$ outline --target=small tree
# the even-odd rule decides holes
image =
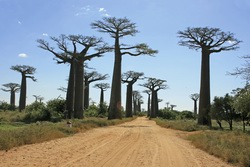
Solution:
[[[135,56],[144,55],[153,55],[157,53],[157,51],[149,48],[148,45],[144,44],[144,43],[131,46],[128,46],[124,44],[120,44],[120,39],[126,36],[134,36],[137,32],[135,23],[132,23],[129,19],[125,18],[105,17],[104,17],[102,21],[96,21],[91,24],[92,28],[96,29],[100,32],[106,33],[110,35],[110,37],[114,39],[115,40],[114,45],[113,47],[115,56],[113,74],[110,100],[109,111],[108,119],[116,119],[116,118],[120,119],[122,118],[121,107],[121,74],[122,56],[125,55]]]
[[[88,109],[89,105],[89,92],[90,84],[94,82],[107,79],[109,77],[108,74],[103,75],[97,72],[97,71],[94,71],[90,72],[85,72],[84,75],[84,108],[87,109]]]
[[[199,94],[197,93],[193,93],[195,94],[191,94],[190,97],[194,102],[194,116],[196,119],[197,115],[197,102],[199,98]]]
[[[142,73],[131,71],[127,71],[129,72],[123,73],[122,77],[122,81],[123,83],[127,83],[126,105],[126,117],[132,117],[132,100],[133,88],[133,84],[145,74],[143,73]]]
[[[187,46],[188,48],[197,50],[201,49],[202,54],[201,69],[201,75],[200,92],[199,109],[199,113],[198,124],[211,126],[211,119],[209,115],[210,109],[210,53],[218,53],[222,51],[226,51],[235,50],[238,48],[238,44],[242,41],[237,40],[234,36],[234,34],[230,32],[226,33],[217,28],[213,28],[205,27],[203,28],[200,27],[196,28],[188,28],[184,31],[179,31],[177,36],[181,39],[178,44],[182,46]]]
[[[15,93],[17,93],[20,89],[20,85],[16,83],[10,83],[6,84],[1,85],[5,87],[5,90],[4,88],[0,89],[6,92],[10,92],[10,101],[11,109],[14,110],[15,108]]]
[[[25,109],[26,105],[26,98],[27,88],[27,84],[26,79],[29,78],[33,80],[34,81],[36,81],[35,77],[32,75],[36,72],[36,68],[32,67],[33,66],[23,65],[15,65],[17,66],[12,66],[11,69],[15,71],[20,72],[22,77],[21,82],[20,94],[19,105],[19,111],[21,111]]]
[[[233,102],[233,106],[237,113],[238,111],[241,115],[243,125],[243,129],[244,133],[245,131],[246,122],[249,121],[250,117],[250,88],[248,84],[244,89],[240,89],[238,93],[236,94]]]

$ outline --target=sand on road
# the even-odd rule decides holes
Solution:
[[[0,167],[20,167],[25,166],[48,167],[48,166],[52,167],[56,166],[61,167],[139,167],[226,167],[230,165],[196,148],[188,141],[181,138],[179,134],[183,132],[162,128],[155,124],[155,122],[141,116],[133,121],[115,126],[94,129],[86,132],[77,134],[73,136],[50,141],[42,143],[23,146],[11,149],[7,152],[3,151],[0,152]]]

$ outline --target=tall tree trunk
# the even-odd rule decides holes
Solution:
[[[151,104],[151,109],[150,118],[156,118],[156,114],[155,109],[156,103],[155,105],[156,100],[154,99],[156,99],[155,95],[155,91],[153,90],[152,89],[152,93]]]
[[[84,88],[84,109],[88,109],[89,107],[89,82],[85,80],[84,83],[85,83]]]
[[[158,116],[159,110],[159,106],[158,97],[158,93],[159,92],[155,91],[155,116]]]
[[[138,100],[137,104],[138,102],[138,112],[141,112],[141,103],[139,99]]]
[[[194,116],[196,120],[197,117],[197,100],[194,100]]]
[[[83,74],[84,76],[83,69],[84,71],[83,66],[83,62],[80,60],[78,60],[76,64],[75,75],[75,96],[74,113],[74,117],[80,119],[84,118],[83,117]]]
[[[210,60],[210,54],[208,49],[204,48],[202,48],[201,73],[200,93],[199,108],[199,113],[198,124],[203,125],[211,126],[211,119],[209,114],[210,112],[210,66],[209,68],[210,64],[209,58]]]
[[[132,84],[128,83],[127,88],[126,103],[126,117],[132,117],[132,92],[133,92],[132,88]]]
[[[16,106],[15,105],[15,91],[13,90],[11,90],[10,101],[11,108],[12,107]]]
[[[119,42],[119,38],[117,37],[115,40],[115,58],[114,65],[112,82],[111,93],[109,109],[108,115],[108,119],[122,119],[121,106],[121,68],[122,56],[120,50]]]
[[[22,75],[21,88],[20,93],[19,106],[19,110],[20,112],[25,109],[26,103],[26,88],[27,90],[26,86],[27,88],[26,83],[26,77],[24,73],[22,73]]]
[[[147,111],[147,116],[150,117],[150,102],[151,104],[150,94],[148,94],[148,104],[147,108],[148,112]]]
[[[133,103],[133,115],[137,115],[137,102],[135,98],[135,95],[132,95],[133,101],[132,99]]]
[[[74,102],[75,86],[75,63],[73,59],[70,65],[70,69],[68,83],[67,89],[66,102],[66,109],[68,113],[68,117],[70,120],[73,116],[74,110]]]
[[[104,102],[104,91],[101,87],[100,100],[100,104],[103,104]]]

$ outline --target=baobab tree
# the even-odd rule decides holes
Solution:
[[[20,89],[20,85],[16,83],[10,83],[6,84],[1,85],[5,87],[5,88],[0,89],[6,92],[10,92],[10,101],[11,109],[14,110],[15,108],[15,93],[19,91]]]
[[[172,112],[175,106],[176,108],[177,106],[177,105],[171,104],[170,106]]]
[[[62,35],[58,37],[60,38],[52,37],[50,39],[56,43],[60,51],[54,51],[54,47],[50,47],[49,43],[46,41],[41,39],[37,40],[39,47],[52,53],[56,58],[57,64],[66,63],[70,63],[70,70],[67,90],[66,103],[66,109],[68,112],[68,117],[71,118],[73,113],[74,118],[79,118],[79,119],[83,118],[83,88],[84,66],[84,62],[93,58],[102,56],[104,53],[110,51],[110,49],[107,45],[101,38],[91,37],[92,36],[73,35],[65,36],[67,35]],[[91,47],[94,51],[94,53],[90,54],[88,52]],[[69,49],[68,43],[72,43],[72,50]],[[81,48],[79,53],[77,48]]]
[[[144,90],[143,93],[146,93],[148,95],[147,106],[147,117],[151,116],[150,115],[150,110],[151,96],[151,91],[149,90]]]
[[[111,93],[108,119],[116,119],[116,118],[120,119],[122,118],[121,107],[121,74],[122,56],[125,55],[133,56],[148,55],[153,55],[157,53],[157,50],[152,50],[154,49],[149,48],[147,44],[143,43],[130,46],[123,44],[120,43],[120,39],[126,36],[134,36],[137,32],[135,23],[132,23],[129,19],[125,18],[105,17],[104,17],[102,21],[96,21],[91,24],[92,28],[96,29],[100,32],[106,33],[110,35],[110,37],[114,39],[115,41],[113,46],[115,59],[114,62],[113,76],[112,80]]]
[[[108,74],[104,74],[104,75],[101,74],[96,71],[88,72],[85,71],[84,74],[84,109],[88,109],[89,107],[89,88],[91,83],[94,82],[107,79],[109,77]]]
[[[100,95],[100,100],[99,105],[100,107],[99,114],[103,114],[105,110],[104,109],[104,91],[105,91],[110,88],[110,85],[107,83],[99,83],[94,85],[95,88],[99,88],[101,90]]]
[[[198,93],[193,93],[195,94],[191,94],[190,97],[194,102],[194,116],[196,119],[197,115],[197,102],[199,98],[200,97]]]
[[[137,115],[137,111],[140,112],[141,112],[141,104],[143,103],[142,98],[143,98],[139,91],[136,91],[136,90],[132,92],[133,104],[134,115]]]
[[[32,67],[33,66],[23,65],[14,65],[16,66],[11,66],[11,68],[10,69],[21,73],[22,78],[21,81],[20,93],[19,104],[19,110],[20,112],[25,109],[26,105],[26,99],[27,87],[27,83],[26,79],[28,78],[35,82],[36,80],[34,76],[33,76],[36,71],[36,68]]]
[[[187,28],[186,30],[177,32],[178,36],[181,40],[179,41],[179,45],[183,46],[187,46],[189,49],[193,49],[197,50],[201,49],[202,56],[201,61],[201,73],[200,90],[199,111],[198,124],[204,125],[211,126],[211,117],[209,116],[210,108],[210,54],[214,53],[218,53],[222,51],[226,51],[235,50],[238,48],[238,44],[241,42],[235,38],[233,33],[229,32],[224,32],[217,28],[201,27],[196,28]]]
[[[144,75],[144,73],[131,71],[127,71],[127,72],[122,74],[122,81],[123,83],[127,83],[126,100],[126,117],[131,117],[133,116],[132,111],[132,98],[133,88],[133,84]]]
[[[39,95],[33,95],[34,98],[35,96],[35,102],[43,103],[42,102],[43,99],[44,101],[44,97],[42,97]]]
[[[158,104],[158,91],[162,89],[167,89],[168,87],[166,83],[165,85],[166,80],[163,80],[149,77],[148,79],[147,77],[147,81],[143,84],[141,84],[139,85],[149,89],[150,90],[152,95],[151,98],[151,107],[150,118],[155,118],[157,115],[159,109]]]

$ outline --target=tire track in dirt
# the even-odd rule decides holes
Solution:
[[[0,151],[0,166],[7,167],[25,166],[48,167],[83,167],[144,167],[199,167],[226,167],[230,165],[194,147],[187,141],[179,137],[182,132],[169,129],[162,128],[156,125],[154,121],[151,121],[146,118],[138,118],[135,120],[121,125],[95,129],[69,137],[55,140],[38,144],[28,145],[12,149],[8,152]]]

